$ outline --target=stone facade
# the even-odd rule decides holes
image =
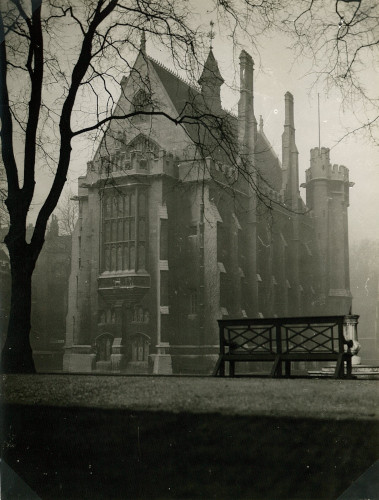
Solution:
[[[242,175],[219,151],[201,147],[210,141],[203,129],[191,123],[182,128],[160,115],[137,115],[129,120],[113,120],[85,174],[78,182],[79,219],[72,240],[72,254],[64,363],[64,370],[72,372],[121,370],[127,373],[210,373],[218,352],[217,318],[291,316],[325,314],[348,314],[350,306],[347,222],[349,181],[347,168],[330,165],[328,149],[313,149],[306,179],[307,204],[300,198],[298,156],[295,139],[294,100],[288,91],[285,96],[285,120],[282,141],[282,162],[278,158],[264,133],[262,118],[258,126],[254,111],[254,62],[244,50],[240,57],[241,74],[238,118],[221,109],[220,90],[223,80],[211,50],[197,88],[190,85],[147,55],[143,45],[130,76],[121,82],[121,97],[114,112],[116,116],[135,111],[148,112],[158,110],[173,116],[179,116],[189,103],[198,102],[213,114],[228,121],[241,157],[251,168]]]

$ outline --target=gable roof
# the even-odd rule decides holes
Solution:
[[[150,57],[147,57],[148,61],[150,62],[157,74],[171,100],[177,110],[178,114],[182,114],[186,106],[193,103],[196,98],[201,95],[200,90],[171,71],[154,59]]]

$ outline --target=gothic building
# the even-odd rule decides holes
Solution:
[[[240,55],[240,97],[237,117],[222,109],[220,95],[223,80],[212,51],[208,55],[198,86],[192,86],[148,55],[143,42],[132,72],[121,83],[121,94],[114,116],[137,112],[128,120],[115,119],[111,122],[92,161],[88,163],[86,174],[78,180],[79,219],[73,236],[64,364],[65,371],[123,370],[127,373],[169,373],[208,372],[212,370],[218,350],[217,318],[348,314],[350,306],[347,212],[350,182],[347,168],[330,164],[329,149],[317,147],[311,151],[310,166],[306,173],[306,203],[300,198],[298,155],[295,139],[294,100],[288,91],[284,97],[285,114],[281,161],[276,154],[263,131],[263,119],[257,124],[254,108],[254,62],[245,50]],[[191,116],[181,127],[165,117]],[[205,110],[207,121],[198,122],[193,117]]]

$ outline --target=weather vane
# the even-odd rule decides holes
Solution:
[[[211,29],[208,33],[207,36],[210,40],[210,49],[212,49],[212,41],[215,37],[215,34],[213,30],[214,24],[214,22],[212,21],[210,21],[210,25]]]

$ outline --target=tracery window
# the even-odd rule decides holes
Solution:
[[[141,334],[136,334],[132,340],[131,344],[132,350],[132,361],[144,361],[144,362],[148,361],[150,341],[150,339],[147,335]]]
[[[113,341],[113,336],[109,334],[105,333],[97,337],[95,343],[97,353],[96,357],[96,361],[109,361],[111,357],[111,353]]]
[[[104,196],[103,205],[103,240],[102,267],[104,271],[139,270],[145,270],[146,266],[147,225],[146,202],[147,204],[146,191],[138,187],[125,191],[114,191]]]
[[[137,305],[135,307],[134,305],[133,316],[133,320],[132,318],[133,323],[144,323],[148,324],[149,322],[150,315],[148,309],[144,309],[141,305]]]
[[[132,102],[132,112],[148,112],[152,111],[151,98],[149,94],[145,90],[141,89],[134,95]],[[147,115],[133,115],[133,121],[145,121],[150,117]]]

